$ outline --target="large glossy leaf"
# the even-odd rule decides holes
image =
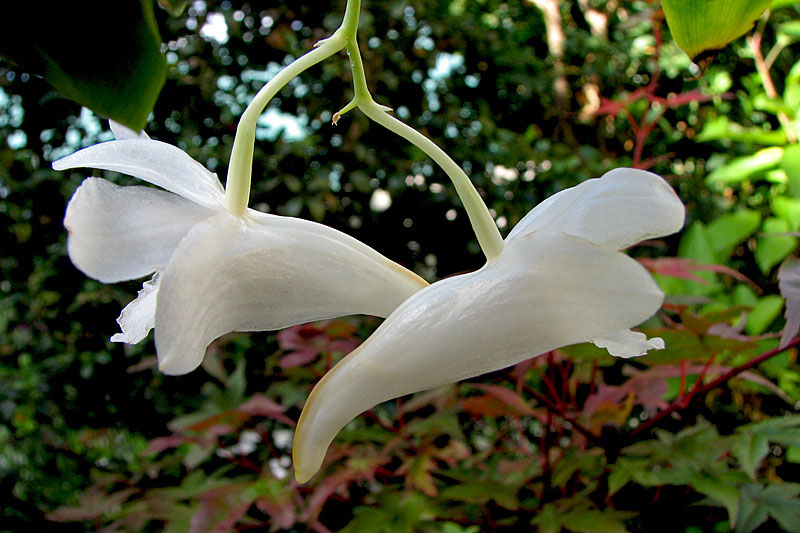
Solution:
[[[8,2],[0,19],[0,54],[26,71],[43,76],[62,95],[137,131],[143,128],[166,78],[166,62],[160,49],[161,40],[155,23],[152,0],[120,0],[113,2],[90,0],[79,2],[48,2],[30,0],[23,2]]]
[[[695,61],[699,61],[728,45],[732,41],[751,29],[756,19],[769,7],[771,0],[662,0],[662,6],[667,22],[676,44]]]

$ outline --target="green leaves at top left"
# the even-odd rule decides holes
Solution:
[[[138,131],[143,129],[166,78],[166,62],[161,49],[161,40],[155,21],[152,0],[118,0],[114,1],[88,0],[81,2],[47,2],[39,0],[7,2],[0,20],[0,55],[26,71],[42,76],[62,95],[107,117]]]

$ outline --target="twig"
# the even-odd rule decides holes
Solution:
[[[769,71],[769,65],[765,60],[761,50],[762,36],[762,32],[759,30],[755,32],[746,40],[753,54],[757,70],[760,76],[765,91],[768,97],[772,99],[778,98],[778,94]],[[779,111],[777,115],[789,142],[793,143],[797,142],[797,138],[790,127],[791,123],[790,119],[783,111]]]
[[[550,412],[559,416],[570,423],[574,428],[594,444],[602,447],[603,443],[600,438],[573,418],[567,415],[564,410],[557,405],[544,395],[536,391],[529,386],[525,384],[525,391],[532,396]]]
[[[702,374],[698,381],[688,395],[679,398],[672,402],[668,407],[661,411],[652,418],[632,431],[627,436],[627,440],[632,440],[638,435],[649,430],[666,417],[674,412],[689,406],[691,400],[706,393],[741,373],[754,367],[776,355],[784,351],[800,344],[800,336],[784,347],[770,350],[741,365],[734,368],[715,379],[704,385],[700,385]],[[703,373],[708,368],[704,367]]]

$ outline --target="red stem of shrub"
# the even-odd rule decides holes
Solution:
[[[668,407],[661,411],[651,419],[632,431],[627,436],[628,440],[634,439],[637,435],[649,430],[663,419],[676,411],[686,408],[693,399],[706,393],[739,374],[754,367],[776,355],[786,350],[794,347],[800,344],[800,336],[785,346],[776,348],[768,351],[743,364],[738,366],[723,374],[717,378],[701,386],[702,374],[688,395],[680,397],[671,403]],[[703,372],[704,374],[709,365],[706,365]]]
[[[525,384],[525,391],[532,396],[549,411],[559,416],[570,423],[576,430],[582,434],[595,445],[601,445],[601,439],[588,429],[568,415],[566,413],[561,407],[553,402],[544,395],[534,390]]]

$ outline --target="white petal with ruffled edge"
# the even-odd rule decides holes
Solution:
[[[587,180],[576,186],[562,191],[545,200],[531,211],[516,225],[505,241],[509,242],[522,235],[541,230],[561,231],[607,247],[619,250],[647,239],[668,235],[679,231],[684,224],[685,209],[681,201],[667,182],[658,175],[641,170],[626,168],[611,170],[600,178]]]
[[[53,169],[58,170],[83,167],[114,171],[133,176],[163,188],[206,207],[220,209],[224,201],[224,190],[217,177],[179,148],[162,142],[143,138],[126,138],[98,144],[78,151],[53,163]]]
[[[661,350],[665,348],[665,344],[662,338],[656,337],[648,339],[645,334],[625,329],[617,332],[592,339],[593,343],[600,348],[605,348],[612,355],[617,357],[628,358],[636,357],[644,355],[651,349]]]
[[[168,374],[183,374],[196,368],[201,362],[209,343],[221,335],[233,331],[256,331],[273,330],[311,321],[352,314],[366,314],[385,316],[409,296],[427,284],[419,277],[343,233],[309,221],[263,214],[248,210],[247,217],[240,219],[225,211],[195,226],[178,247],[163,275],[158,293],[155,333],[160,369]]]
[[[137,298],[130,302],[122,311],[117,320],[122,332],[112,336],[110,340],[114,342],[121,342],[135,344],[143,340],[154,326],[157,297],[160,276],[157,272],[151,280],[145,282],[142,289],[138,293]]]
[[[639,324],[657,311],[663,300],[663,295],[648,272],[637,262],[621,253],[563,233],[538,232],[520,236],[508,243],[502,255],[477,272],[445,279],[417,292],[397,308],[366,342],[328,372],[311,393],[296,429],[293,451],[296,478],[304,483],[320,468],[329,444],[341,428],[355,416],[381,402],[407,394],[501,369],[533,356],[563,346],[602,337]]]
[[[67,243],[68,253],[75,266],[91,277],[107,283],[140,278],[145,276],[166,265],[178,244],[192,226],[211,215],[212,211],[171,193],[152,188],[139,186],[121,187],[101,178],[86,178],[75,192],[67,207],[64,224],[69,232]]]

